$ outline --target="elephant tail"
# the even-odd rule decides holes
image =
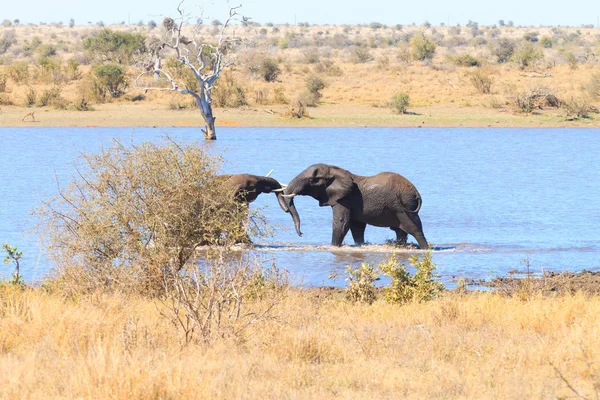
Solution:
[[[422,204],[422,200],[420,196],[417,199],[418,204],[415,210],[411,210],[407,209],[401,202],[401,205],[406,212],[413,213],[417,213],[420,211]]]

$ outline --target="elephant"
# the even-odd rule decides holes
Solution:
[[[288,203],[282,196],[284,190],[281,183],[275,179],[267,176],[260,176],[248,174],[224,174],[222,175],[217,175],[217,179],[222,180],[225,187],[233,191],[233,194],[238,201],[248,204],[254,201],[261,193],[275,193],[279,204],[283,211],[290,213],[294,222],[295,228],[298,235],[302,236],[300,229],[300,219],[294,204],[288,205]]]
[[[411,234],[417,241],[420,248],[424,249],[428,248],[428,243],[424,235],[421,221],[418,214],[422,204],[421,196],[413,184],[402,175],[392,172],[383,172],[373,176],[359,176],[339,167],[325,164],[314,164],[293,178],[285,189],[284,197],[288,199],[289,207],[293,206],[293,198],[298,195],[308,195],[318,200],[320,206],[331,206],[333,214],[333,228],[331,244],[335,246],[341,246],[347,231],[351,231],[355,244],[359,245],[364,244],[364,234],[367,224],[382,227],[388,227],[396,233],[398,244],[406,244],[407,234]]]

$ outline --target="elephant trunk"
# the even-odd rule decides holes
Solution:
[[[266,179],[272,180],[272,184],[276,189],[275,193],[277,197],[278,203],[283,211],[291,214],[297,234],[302,237],[302,233],[300,229],[300,218],[293,201],[287,202],[282,188],[280,183],[274,179],[269,177]]]
[[[298,235],[302,237],[302,233],[300,229],[300,218],[295,206],[293,198],[292,197],[289,201],[289,211],[293,219],[295,228]]]

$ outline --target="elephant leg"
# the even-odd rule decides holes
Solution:
[[[398,214],[398,218],[400,222],[400,229],[401,229],[411,235],[417,240],[418,244],[421,249],[427,249],[429,246],[423,232],[422,225],[421,221],[417,213],[413,213],[402,212]]]
[[[366,227],[366,223],[361,222],[357,221],[351,221],[350,224],[350,228],[354,241],[356,245],[360,245],[364,244],[365,240],[364,239],[364,234]]]
[[[345,236],[350,228],[350,210],[340,205],[332,206],[333,216],[333,223],[332,240],[331,244],[334,246],[341,246],[343,242]]]
[[[407,239],[408,233],[403,230],[399,228],[395,228],[393,227],[389,229],[393,230],[396,234],[396,241],[398,245],[404,245],[407,243]]]

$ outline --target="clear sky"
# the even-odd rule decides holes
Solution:
[[[600,0],[498,0],[492,1],[476,0],[297,0],[242,0],[244,14],[261,23],[269,22],[280,23],[308,22],[312,24],[352,24],[378,22],[390,25],[415,23],[420,24],[426,20],[435,25],[442,23],[464,24],[470,19],[482,25],[491,25],[502,19],[506,21],[512,20],[517,25],[566,25],[597,24],[597,18],[600,14]],[[122,21],[134,23],[153,19],[159,22],[163,16],[173,15],[179,1],[171,0],[0,0],[0,20],[18,18],[22,23],[59,22],[67,23],[73,17],[78,25],[101,21],[107,24],[117,23]],[[218,6],[225,4],[225,0],[202,1],[188,0],[184,3],[186,10],[197,10],[199,5],[206,8],[206,19],[226,19],[225,9]]]

